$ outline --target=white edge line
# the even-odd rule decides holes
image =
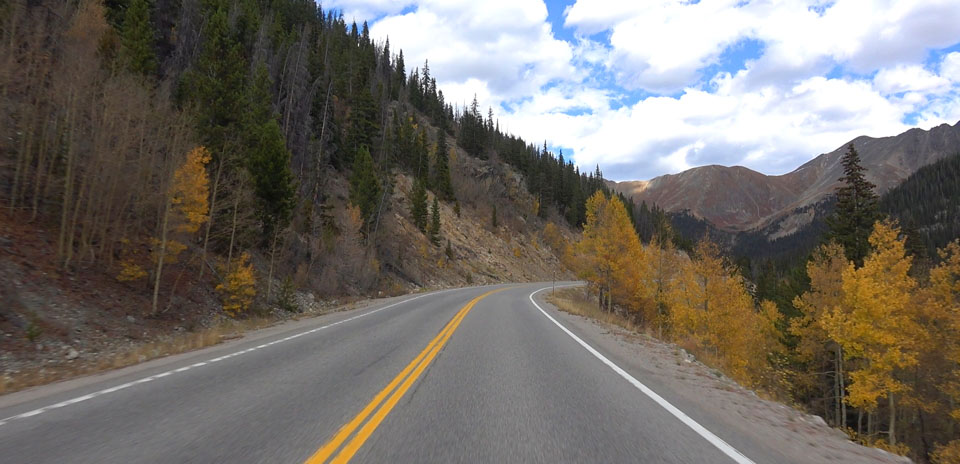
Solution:
[[[535,291],[529,295],[529,300],[540,312],[593,355],[642,392],[729,457],[739,464],[755,464],[754,462],[720,438],[701,425],[614,363],[569,330],[546,312],[534,299],[534,295],[552,287],[546,287]]]
[[[38,415],[51,410],[82,402],[100,396],[122,390],[135,385],[145,383],[177,373],[183,372],[254,351],[288,341],[332,327],[380,312],[393,307],[425,297],[462,289],[454,288],[427,293],[416,296],[370,311],[319,327],[308,330],[280,339],[254,347],[224,355],[217,358],[199,362],[111,387],[81,396],[5,418],[0,419],[0,427],[15,420],[22,419]]]

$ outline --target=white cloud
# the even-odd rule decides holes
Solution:
[[[956,83],[956,82],[960,82],[960,52],[953,52],[946,55],[942,61],[940,69],[940,75],[944,78]]]
[[[408,71],[427,60],[449,104],[467,104],[476,95],[482,107],[493,106],[504,128],[538,145],[543,140],[572,150],[581,169],[592,170],[597,163],[612,179],[644,179],[705,164],[743,165],[770,174],[780,174],[859,135],[884,136],[896,134],[914,125],[924,128],[960,121],[960,51],[945,55],[939,63],[928,63],[929,52],[960,43],[960,2],[951,0],[712,0],[693,3],[687,0],[579,0],[564,12],[565,23],[576,30],[573,41],[558,40],[548,23],[546,7],[541,0],[445,1],[334,0],[348,11],[366,11],[380,19],[370,26],[374,38],[390,38],[393,49],[403,49]],[[751,59],[730,65],[721,62],[745,43],[758,50]]]
[[[615,179],[645,179],[694,166],[709,164],[743,165],[772,174],[788,172],[817,154],[830,150],[859,135],[885,136],[898,133],[908,128],[900,121],[905,110],[873,89],[870,81],[853,81],[813,77],[787,89],[772,87],[741,93],[732,76],[718,78],[716,94],[688,88],[680,98],[651,97],[617,110],[600,110],[576,116],[562,114],[537,105],[535,100],[521,107],[507,118],[512,128],[537,140],[545,138],[558,145],[574,148],[579,166],[591,167],[598,163]]]
[[[399,13],[409,6],[416,4],[416,0],[331,0],[321,4],[326,9],[337,9],[343,12],[345,21],[349,24],[350,22],[355,21],[359,24],[365,21],[372,21],[384,15],[391,15]]]
[[[763,55],[753,63],[755,86],[786,79],[799,80],[829,71],[833,66],[844,65],[857,72],[868,73],[880,68],[921,61],[930,48],[941,48],[960,42],[960,2],[953,0],[841,0],[826,2],[822,0],[764,1],[717,0],[694,3],[684,0],[661,0],[642,2],[619,2],[611,0],[579,0],[566,11],[566,24],[586,34],[608,31],[610,35],[611,68],[624,86],[656,92],[669,93],[697,83],[701,78],[698,71],[717,61],[729,46],[748,39],[764,43]]]
[[[393,44],[403,49],[408,67],[421,66],[429,58],[431,74],[438,78],[438,86],[443,89],[449,103],[468,103],[476,92],[483,105],[492,105],[536,94],[545,84],[578,77],[578,71],[571,63],[573,56],[572,46],[567,42],[555,39],[547,22],[547,9],[540,0],[497,0],[482,2],[466,0],[427,0],[420,2],[415,11],[399,16],[390,16],[372,25],[371,32],[374,37],[390,37]]]
[[[884,94],[888,95],[911,91],[929,93],[941,92],[949,89],[950,81],[929,71],[918,65],[903,65],[892,68],[881,69],[873,79],[874,87]]]

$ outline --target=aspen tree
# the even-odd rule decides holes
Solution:
[[[168,190],[155,253],[156,267],[152,303],[152,314],[156,313],[163,266],[166,261],[173,261],[186,246],[167,237],[173,232],[196,233],[201,225],[206,222],[209,209],[208,200],[208,187],[209,181],[205,168],[210,159],[208,151],[203,147],[197,147],[188,153],[185,161],[174,173],[171,185]]]
[[[911,304],[911,295],[917,284],[909,275],[911,257],[905,255],[905,239],[899,238],[899,229],[895,222],[887,221],[878,222],[868,240],[874,251],[865,258],[863,267],[857,270],[851,262],[843,271],[843,310],[836,306],[825,318],[829,336],[842,345],[847,360],[861,360],[859,367],[850,372],[849,404],[875,412],[879,398],[886,397],[889,409],[888,440],[890,446],[896,446],[896,396],[907,392],[907,385],[899,378],[898,371],[915,366],[918,362],[915,344],[923,336],[923,329],[917,322],[917,308]]]
[[[842,283],[843,273],[850,263],[847,259],[842,246],[833,241],[816,250],[807,265],[807,273],[811,281],[810,290],[794,299],[793,305],[802,314],[791,321],[788,331],[800,339],[795,351],[801,361],[818,367],[822,364],[831,364],[834,380],[832,391],[835,398],[834,407],[835,423],[846,429],[846,404],[844,400],[846,393],[842,347],[829,337],[825,324],[825,315],[843,312],[843,287]]]

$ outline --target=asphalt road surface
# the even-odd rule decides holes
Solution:
[[[550,283],[463,288],[379,301],[367,307],[277,326],[229,343],[112,372],[0,397],[0,463],[207,463],[398,462],[421,463],[593,462],[688,463],[776,462],[776,452],[751,437],[725,431],[722,423],[644,382],[644,378],[620,368],[614,356],[600,352],[557,320],[555,311],[541,300]]]

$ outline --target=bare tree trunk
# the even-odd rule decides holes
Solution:
[[[58,240],[58,256],[63,257],[66,240],[67,226],[69,215],[70,206],[72,201],[73,177],[73,171],[74,145],[72,136],[74,128],[74,101],[75,97],[72,94],[70,100],[70,109],[68,112],[68,135],[65,172],[64,177],[64,187],[62,197],[61,216]]]
[[[842,390],[840,384],[841,372],[839,348],[835,353],[834,362],[833,395],[834,399],[833,404],[833,408],[834,422],[835,426],[841,426],[841,414]]]
[[[229,275],[231,267],[233,250],[235,241],[235,235],[237,224],[238,208],[243,185],[243,179],[241,176],[241,182],[236,194],[235,195],[235,200],[234,205],[230,239],[228,251],[228,256],[226,266],[226,275]]]
[[[269,302],[272,292],[272,279],[273,275],[275,258],[276,248],[276,243],[280,232],[279,228],[275,231],[274,236],[272,241],[270,262],[268,274],[267,285],[268,285],[266,298]]]
[[[891,446],[896,446],[896,429],[895,425],[896,419],[896,411],[894,394],[892,392],[888,394],[889,408],[889,420],[888,441]]]
[[[223,159],[225,155],[222,152],[218,164],[213,187],[211,194],[211,199],[209,209],[210,214],[208,215],[204,237],[204,241],[201,254],[201,263],[205,263],[211,229],[213,223],[213,219],[216,203],[219,185],[225,160]],[[204,267],[201,265],[198,279],[203,279]]]
[[[839,386],[840,391],[839,400],[841,411],[841,425],[845,430],[847,425],[846,421],[847,411],[845,400],[845,382],[843,360],[843,353],[842,346],[838,346],[837,354]]]
[[[169,200],[167,200],[164,210],[160,234],[160,249],[158,255],[157,266],[152,301],[152,307],[151,314],[156,314],[158,306],[158,297],[166,248],[167,234],[167,230],[171,206]]]
[[[858,437],[862,437],[863,433],[862,424],[863,414],[863,410],[862,408],[858,408],[857,429],[857,433]]]

